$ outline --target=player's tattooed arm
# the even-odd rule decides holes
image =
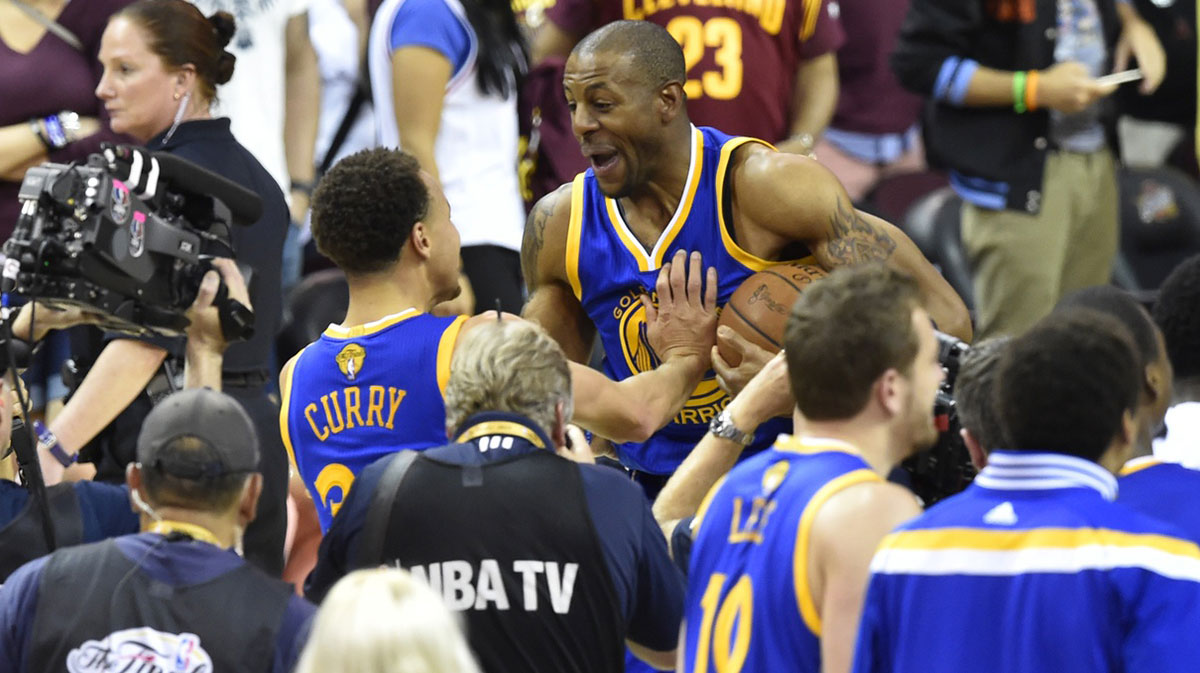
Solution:
[[[552,220],[565,222],[569,214],[570,195],[571,185],[568,183],[542,198],[535,204],[528,217],[524,231],[521,252],[522,271],[527,285],[531,293],[546,280],[545,274],[548,267],[558,265],[547,265],[543,259],[543,253],[546,247],[547,229]]]
[[[885,223],[860,212],[839,195],[836,199],[836,205],[829,217],[829,225],[828,236],[824,242],[815,252],[822,262],[834,266],[842,266],[871,261],[888,261],[897,250],[897,244],[886,228],[878,225]]]

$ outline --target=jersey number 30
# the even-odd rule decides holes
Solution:
[[[734,19],[723,17],[712,18],[704,22],[693,16],[677,16],[669,21],[666,27],[669,32],[681,46],[689,75],[705,54],[706,49],[715,49],[714,60],[720,70],[699,73],[699,79],[688,78],[685,84],[685,93],[691,100],[705,96],[720,100],[731,100],[741,92],[743,82],[742,37],[741,27]]]
[[[721,573],[713,573],[701,600],[703,616],[698,635],[693,673],[709,673],[710,650],[715,673],[738,673],[745,663],[749,649],[752,623],[753,588],[749,575],[742,575],[722,601],[721,594],[726,582],[727,576]]]

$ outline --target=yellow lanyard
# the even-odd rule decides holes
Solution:
[[[174,533],[180,533],[198,541],[205,542],[221,548],[227,547],[220,543],[214,534],[209,530],[200,526],[172,520],[161,520],[150,526],[149,532],[159,533],[165,536]]]

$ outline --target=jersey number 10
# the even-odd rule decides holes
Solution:
[[[733,19],[725,17],[716,17],[703,22],[695,16],[677,16],[669,21],[666,28],[681,46],[689,76],[685,84],[685,93],[690,100],[705,96],[720,100],[729,100],[738,96],[743,85],[742,34],[740,25]],[[698,73],[699,79],[692,79],[692,70],[700,61],[708,48],[715,49],[714,60],[721,70]]]
[[[742,575],[722,601],[721,596],[727,577],[724,573],[715,573],[710,576],[710,580],[701,600],[703,616],[699,629],[695,655],[693,673],[708,673],[710,652],[716,673],[738,673],[745,663],[749,650],[752,622],[753,588],[749,575]]]

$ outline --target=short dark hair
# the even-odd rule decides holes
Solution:
[[[365,274],[379,272],[398,261],[415,223],[427,216],[431,195],[420,175],[420,165],[414,157],[397,149],[375,148],[361,151],[339,161],[320,181],[313,195],[311,225],[317,248],[347,274]]]
[[[1150,315],[1143,306],[1126,291],[1111,285],[1099,285],[1078,290],[1062,298],[1054,310],[1077,308],[1092,309],[1108,315],[1122,322],[1133,338],[1143,368],[1155,362],[1160,354],[1156,327]]]
[[[235,504],[250,474],[244,472],[192,479],[179,477],[169,471],[164,465],[209,465],[220,462],[222,458],[206,441],[190,436],[181,436],[166,443],[156,451],[156,465],[142,465],[143,485],[152,504],[156,506],[172,506],[211,512],[226,511]]]
[[[1010,344],[1001,358],[997,373],[997,401],[1006,435],[1014,449],[1048,451],[1098,461],[1121,429],[1123,414],[1136,410],[1143,376],[1134,342],[1125,326],[1115,318],[1091,309],[1075,308],[1052,313]]]
[[[813,420],[833,420],[850,418],[860,412],[866,404],[875,381],[889,368],[910,374],[919,345],[912,323],[913,311],[921,306],[919,287],[911,277],[881,264],[866,264],[837,270],[806,288],[790,311],[785,333],[785,348],[792,390],[801,414]]]
[[[657,88],[673,81],[683,84],[686,80],[686,65],[681,47],[666,29],[652,22],[637,20],[621,20],[607,24],[589,34],[575,46],[572,53],[583,52],[626,54],[632,57],[632,69],[642,75],[648,84]]]
[[[985,451],[1003,447],[1008,443],[996,407],[996,378],[997,366],[1011,339],[1005,335],[985,340],[973,345],[962,358],[954,385],[954,396],[957,413],[962,427],[969,430]]]
[[[200,95],[208,101],[216,100],[216,86],[228,82],[232,77],[237,57],[225,49],[236,32],[235,18],[228,12],[219,11],[207,18],[192,4],[184,0],[139,0],[118,11],[113,18],[124,17],[134,22],[144,32],[149,48],[170,68],[179,68],[191,63],[196,70]]]
[[[1168,355],[1177,378],[1182,379],[1200,378],[1200,255],[1187,259],[1176,267],[1162,284],[1152,316],[1162,331]]]

